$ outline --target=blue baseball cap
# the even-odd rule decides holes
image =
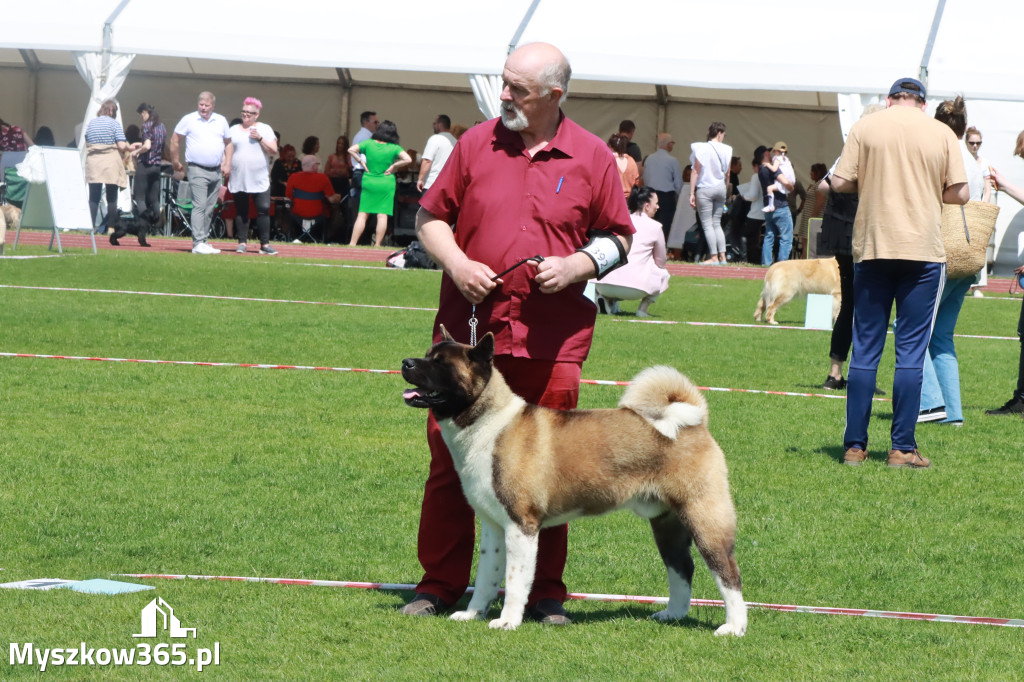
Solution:
[[[901,93],[905,93],[918,96],[926,100],[926,90],[923,84],[919,80],[912,78],[902,78],[893,83],[888,94],[889,97]]]

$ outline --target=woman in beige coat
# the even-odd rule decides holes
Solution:
[[[101,106],[95,118],[89,122],[85,132],[86,152],[86,180],[89,185],[90,214],[94,222],[98,211],[101,192],[105,187],[107,206],[107,215],[96,230],[97,234],[104,234],[109,226],[116,229],[118,219],[117,204],[118,190],[128,186],[122,153],[137,148],[139,144],[129,145],[121,125],[116,121],[117,105],[113,100],[107,100]]]

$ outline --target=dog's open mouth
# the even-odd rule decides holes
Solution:
[[[436,391],[429,392],[424,389],[416,388],[403,390],[403,398],[408,406],[426,408],[442,403],[445,399],[440,392]]]

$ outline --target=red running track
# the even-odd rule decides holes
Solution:
[[[395,248],[352,247],[337,245],[276,243],[272,245],[279,251],[280,257],[357,261],[382,263]],[[666,267],[672,276],[697,277],[716,279],[734,279],[763,280],[765,268],[746,264],[716,266],[677,262],[669,262]],[[97,249],[187,253],[191,252],[191,239],[180,238],[148,237],[151,247],[147,249],[139,246],[136,238],[129,235],[119,240],[121,246],[114,246],[109,243],[109,236],[96,236]],[[237,243],[232,240],[221,240],[209,242],[223,252],[216,257],[238,257],[267,258],[256,253],[258,245],[250,242],[248,253],[244,255],[234,253]],[[91,241],[88,235],[80,232],[61,233],[62,247],[91,249]],[[28,230],[21,232],[20,244],[47,245],[50,239],[49,231]],[[989,278],[988,284],[982,291],[1007,294],[1011,280],[1002,278]],[[18,255],[12,248],[15,232],[9,229],[6,240],[7,246],[5,256]]]

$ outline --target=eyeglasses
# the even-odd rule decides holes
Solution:
[[[979,148],[982,144],[982,142],[981,141],[973,142],[968,141],[966,144],[974,146],[979,146]]]
[[[256,116],[260,112],[243,110],[242,109],[241,114],[244,116],[248,115],[249,116]]]

